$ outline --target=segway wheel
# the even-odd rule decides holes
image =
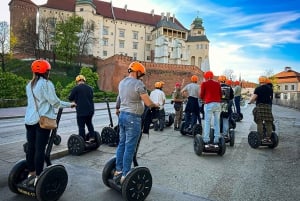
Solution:
[[[111,188],[111,187],[108,180],[113,178],[114,172],[116,168],[116,157],[111,158],[108,162],[107,161],[103,169],[102,174],[102,178],[103,182],[107,187]]]
[[[230,130],[229,132],[230,140],[229,144],[231,147],[234,146],[235,140],[235,134],[234,130]]]
[[[185,122],[182,122],[180,128],[180,132],[182,135],[186,135],[185,128]]]
[[[196,155],[201,156],[204,148],[204,143],[202,138],[200,134],[196,134],[194,137],[194,150],[195,154],[198,154]]]
[[[55,145],[59,145],[61,142],[61,136],[59,135],[55,135],[53,142]]]
[[[102,143],[107,144],[111,143],[115,143],[116,141],[117,135],[114,129],[110,127],[104,127],[101,132],[101,139]]]
[[[26,179],[28,175],[29,172],[27,168],[27,164],[25,159],[18,161],[13,167],[9,174],[8,181],[8,185],[10,190],[14,193],[20,194],[20,192],[16,189],[18,189],[17,184]]]
[[[170,127],[174,122],[175,114],[173,113],[167,114],[168,118],[167,116],[168,119],[166,121],[166,127]]]
[[[231,114],[234,121],[237,122],[240,120],[239,114],[237,113],[233,113]]]
[[[268,145],[268,147],[273,149],[278,146],[279,140],[278,135],[274,132],[272,132],[271,137],[272,144],[270,145]]]
[[[151,190],[152,186],[152,177],[149,169],[145,167],[135,167],[129,172],[124,181],[122,185],[122,197],[127,201],[144,201],[149,194]]]
[[[101,137],[99,133],[99,132],[96,131],[94,132],[95,134],[96,148],[94,149],[98,149],[100,147],[101,143]]]
[[[36,195],[38,200],[41,201],[57,201],[65,191],[68,181],[68,175],[64,166],[60,165],[51,165],[44,169],[37,182],[36,187]]]
[[[260,137],[258,133],[254,131],[251,131],[248,136],[248,142],[251,147],[255,149],[257,148],[261,145],[261,141]]]
[[[229,117],[229,128],[231,129],[235,129],[236,127],[236,121],[231,117]]]
[[[82,137],[78,135],[73,134],[69,137],[68,142],[68,149],[70,154],[73,155],[79,155],[83,153],[85,148],[85,142],[83,138]]]
[[[200,124],[195,124],[192,129],[192,133],[194,137],[197,133],[198,134],[202,135],[202,130],[203,132],[202,125]]]
[[[239,120],[241,121],[243,118],[243,114],[241,112],[239,115]]]
[[[226,147],[225,140],[222,136],[219,140],[219,148],[218,155],[223,156],[224,155],[226,151]]]

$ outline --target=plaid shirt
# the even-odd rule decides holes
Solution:
[[[265,121],[269,121],[273,122],[274,120],[272,113],[272,109],[270,104],[265,104],[259,103],[261,104],[257,104],[255,108],[254,108],[252,112],[253,114],[255,123],[256,123],[263,120]]]

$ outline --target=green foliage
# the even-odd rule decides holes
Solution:
[[[78,34],[81,32],[81,28],[83,24],[84,20],[83,18],[75,15],[73,15],[67,19],[57,23],[56,28],[55,38],[56,44],[55,51],[59,59],[63,60],[67,64],[72,64],[75,57],[76,56],[78,55],[79,51],[78,45],[79,38]]]
[[[1,96],[0,102],[0,106],[3,107],[7,107],[16,102],[19,102],[19,104],[24,105],[25,103],[26,97],[26,93],[25,88],[28,81],[25,79],[12,73],[8,72],[4,72],[0,71],[0,98]]]

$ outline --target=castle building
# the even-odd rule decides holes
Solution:
[[[111,2],[106,2],[98,0],[48,0],[46,4],[37,6],[29,0],[11,0],[10,4],[11,22],[14,31],[19,30],[15,27],[21,26],[20,20],[25,18],[28,12],[26,5],[31,6],[30,15],[36,17],[31,20],[37,20],[37,24],[41,24],[43,20],[49,19],[52,36],[53,37],[56,23],[61,20],[75,15],[83,17],[84,21],[93,25],[93,42],[88,44],[85,54],[104,59],[108,58],[115,55],[122,55],[131,57],[135,60],[143,61],[147,62],[196,66],[205,71],[209,70],[209,41],[206,36],[202,19],[198,17],[195,18],[191,25],[189,30],[182,25],[174,15],[171,16],[169,12],[156,15],[153,10],[148,13],[129,10],[126,5],[122,8],[114,7]],[[50,51],[54,48],[50,39],[49,46],[39,47]],[[40,40],[45,40],[44,36],[43,29],[39,28],[39,36]],[[35,13],[34,8],[37,8]]]

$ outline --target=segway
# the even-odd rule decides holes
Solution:
[[[240,112],[238,115],[236,108],[235,102],[236,101],[232,100],[232,104],[233,102],[232,106],[233,110],[231,116],[232,114],[232,118],[233,118],[235,122],[238,122],[242,120],[243,118],[243,114]]]
[[[257,131],[251,131],[248,136],[248,142],[250,146],[251,147],[255,149],[259,147],[260,146],[266,146],[272,149],[273,149],[278,146],[279,140],[278,136],[275,131],[276,129],[274,124],[272,124],[272,128],[273,130],[270,139],[271,140],[267,140],[266,135],[265,121],[263,121],[263,139],[262,139]]]
[[[165,127],[170,127],[174,122],[175,114],[173,113],[166,112],[165,115]]]
[[[23,181],[28,177],[29,172],[25,158],[17,162],[9,173],[8,182],[9,189],[13,192],[17,194],[23,194],[32,197],[36,198],[40,201],[55,201],[59,199],[65,190],[68,182],[68,175],[64,166],[60,165],[52,165],[50,158],[50,152],[51,152],[57,130],[57,128],[51,131],[50,138],[47,145],[45,155],[45,161],[47,166],[40,175],[35,186],[27,186],[23,185]],[[58,111],[56,122],[58,126],[60,119],[63,109],[61,107]]]
[[[193,137],[197,134],[203,135],[202,134],[202,125],[198,123],[195,124],[191,129],[187,128],[186,127],[186,121],[185,121],[181,123],[180,129],[180,133],[183,135],[193,136]]]
[[[111,146],[117,146],[119,141],[119,129],[118,125],[114,127],[113,124],[111,112],[109,104],[109,100],[110,99],[106,98],[103,100],[106,102],[109,116],[110,123],[109,126],[103,128],[101,132],[101,139],[102,143],[107,144]]]
[[[223,119],[222,121],[223,116],[223,112],[221,112],[220,119],[220,133],[223,133],[223,138],[224,136],[225,143],[229,143],[230,146],[234,146],[235,140],[235,130],[234,132],[235,126],[233,125],[231,124],[235,121],[229,120],[231,119],[230,116],[228,117],[229,129],[227,133],[225,135],[223,132]],[[209,134],[212,135],[212,133]]]
[[[224,155],[226,151],[226,147],[224,138],[222,136],[219,138],[219,142],[216,144],[212,143],[214,142],[214,130],[212,127],[210,130],[210,140],[208,143],[204,143],[202,136],[200,134],[196,134],[194,137],[194,152],[199,156],[201,156],[203,152],[210,153],[216,153],[221,156],[223,156]]]
[[[138,150],[142,135],[142,132],[139,137],[136,149],[134,155],[133,159],[133,163],[134,167],[129,171],[124,180],[122,184],[117,184],[113,179],[114,174],[116,166],[116,157],[111,158],[105,165],[102,172],[102,178],[103,182],[107,187],[112,188],[116,190],[121,193],[123,198],[127,201],[144,201],[149,194],[151,190],[152,186],[152,176],[149,169],[146,167],[138,166],[137,158],[136,158]],[[145,114],[153,111],[151,109],[146,109]],[[142,119],[142,125],[144,125],[145,119]],[[144,117],[148,115],[143,115]]]
[[[68,147],[68,150],[71,155],[75,155],[78,156],[84,153],[95,150],[99,148],[101,144],[101,138],[99,132],[95,131],[94,132],[95,136],[95,140],[91,142],[88,141],[90,137],[90,135],[91,134],[87,133],[85,139],[79,135],[77,134],[72,134],[69,138],[67,143]]]

